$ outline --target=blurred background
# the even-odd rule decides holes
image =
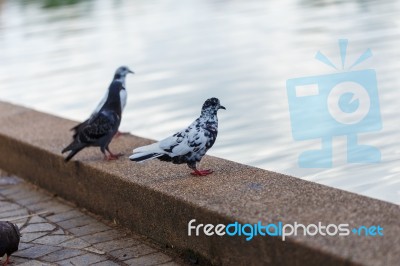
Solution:
[[[220,131],[217,141],[209,154],[331,186],[400,204],[400,118],[399,114],[400,78],[400,3],[393,0],[359,1],[298,0],[209,0],[195,1],[171,0],[0,0],[0,99],[76,120],[86,119],[104,95],[116,68],[121,65],[128,65],[137,74],[127,77],[128,102],[120,129],[136,135],[159,140],[185,127],[198,116],[204,100],[217,96],[228,110],[219,112]],[[330,169],[300,169],[297,162],[300,152],[320,147],[320,140],[294,141],[292,137],[285,80],[292,78],[340,72],[314,59],[317,50],[323,52],[334,64],[341,66],[339,49],[337,43],[340,38],[349,38],[347,62],[352,63],[369,47],[374,55],[353,70],[376,69],[383,125],[382,131],[359,135],[360,142],[378,147],[382,153],[382,162],[378,164],[346,164],[346,137],[334,138],[334,167]]]

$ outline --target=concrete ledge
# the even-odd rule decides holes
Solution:
[[[98,149],[94,148],[83,151],[70,163],[64,163],[60,150],[71,141],[70,129],[76,122],[60,118],[6,103],[0,102],[0,168],[24,178],[79,205],[151,238],[182,253],[198,257],[200,262],[227,265],[397,265],[400,260],[400,210],[399,206],[305,181],[292,177],[251,167],[214,157],[205,158],[203,165],[216,171],[213,175],[205,177],[192,177],[186,167],[155,161],[144,164],[134,164],[126,158],[111,162],[104,162]],[[237,221],[244,223],[271,222],[295,223],[347,223],[351,226],[378,225],[383,226],[385,235],[381,237],[348,236],[344,237],[301,237],[289,238],[284,242],[278,237],[256,237],[247,243],[244,237],[223,237],[187,236],[187,224],[193,218],[199,223],[225,224]],[[113,141],[111,149],[129,154],[133,147],[150,143],[151,140],[130,136],[123,136]]]

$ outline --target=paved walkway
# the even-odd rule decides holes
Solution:
[[[11,256],[12,265],[116,265],[157,265],[170,266],[181,265],[182,260],[167,255],[154,246],[144,237],[134,234],[127,230],[105,221],[100,218],[79,209],[73,205],[49,194],[42,190],[16,177],[8,177],[0,171],[0,220],[11,220],[20,227],[22,235],[19,251]]]

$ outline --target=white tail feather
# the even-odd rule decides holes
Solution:
[[[135,160],[152,154],[152,153],[136,153],[132,155],[128,158],[131,160]],[[154,155],[146,159],[138,161],[136,162],[142,163],[162,156],[164,154],[153,154]]]
[[[150,145],[139,147],[133,150],[133,154],[129,157],[132,160],[139,162],[145,162],[162,156],[165,152],[159,147],[159,143],[155,143]],[[140,159],[143,157],[143,160]]]
[[[133,150],[133,154],[138,153],[146,153],[148,154],[153,153],[157,153],[164,152],[163,150],[159,148],[159,144],[158,142],[145,146],[139,147]]]

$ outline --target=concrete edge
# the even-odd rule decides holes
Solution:
[[[144,166],[133,164],[127,160],[108,163],[102,162],[97,149],[88,151],[66,165],[59,151],[70,139],[68,130],[75,122],[5,103],[0,103],[0,123],[4,126],[0,131],[0,168],[24,178],[58,195],[108,219],[113,220],[168,247],[197,260],[202,264],[234,265],[390,265],[399,259],[400,227],[397,219],[400,215],[398,206],[279,174],[212,157],[206,157],[207,163],[220,169],[215,174],[202,180],[181,172],[177,174],[177,168],[161,162],[155,162]],[[392,235],[378,240],[374,243],[365,238],[350,237],[344,240],[340,238],[312,238],[308,237],[290,238],[284,242],[276,237],[258,237],[249,242],[240,237],[187,237],[187,222],[194,218],[200,223],[225,224],[233,222],[253,223],[258,220],[274,222],[279,221],[290,222],[299,221],[312,223],[323,219],[333,223],[343,221],[370,224],[381,223]],[[132,136],[127,136],[115,141],[116,147],[125,151],[152,141]],[[247,183],[256,184],[262,189],[247,189]],[[27,138],[30,131],[46,126],[46,130],[37,131]],[[240,182],[245,184],[243,192]],[[263,212],[265,208],[272,211]]]

